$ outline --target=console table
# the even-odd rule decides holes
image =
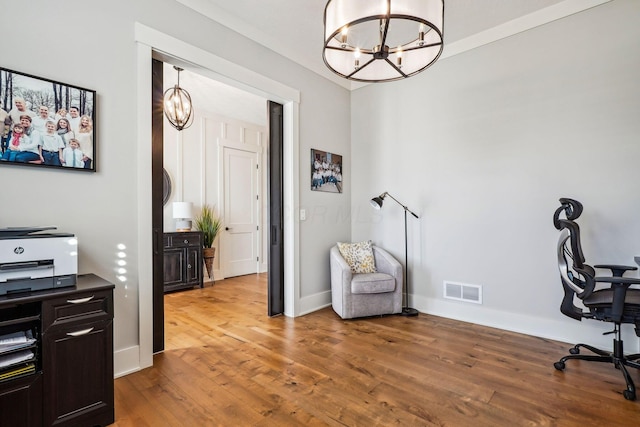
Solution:
[[[195,286],[203,287],[203,236],[202,232],[196,231],[190,232],[178,232],[164,233],[164,255],[163,259],[164,267],[164,293],[169,292],[186,289],[191,289]]]
[[[113,358],[113,285],[96,275],[79,275],[76,286],[47,290],[0,296],[0,337],[24,332],[33,338],[33,343],[19,349],[3,349],[4,366],[0,367],[0,424],[15,427],[52,426],[105,426],[114,423],[114,381]],[[7,365],[6,361],[26,349],[34,354],[30,360]]]

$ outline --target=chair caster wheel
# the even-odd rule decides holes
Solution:
[[[575,354],[579,354],[580,352],[579,348],[576,348],[574,347],[569,350],[569,353],[575,355]]]
[[[564,370],[565,368],[565,363],[560,361],[554,363],[554,368],[560,371]]]
[[[624,390],[623,393],[624,398],[627,400],[634,401],[636,400],[636,393],[628,390]]]

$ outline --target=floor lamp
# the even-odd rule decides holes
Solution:
[[[417,316],[418,312],[416,309],[408,307],[408,273],[407,240],[407,212],[411,213],[415,218],[419,218],[415,213],[408,209],[408,207],[404,205],[387,192],[384,192],[379,196],[372,198],[370,202],[373,207],[378,210],[382,208],[385,197],[388,196],[397,203],[404,209],[404,220],[405,242],[405,277],[403,289],[403,306],[401,315],[406,316]]]

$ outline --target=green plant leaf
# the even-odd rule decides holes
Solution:
[[[196,229],[203,232],[203,246],[206,248],[211,248],[221,226],[221,221],[214,211],[213,207],[205,204],[202,208],[200,213],[195,218],[194,222]]]

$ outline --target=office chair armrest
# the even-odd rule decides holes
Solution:
[[[603,283],[620,284],[629,286],[636,284],[640,284],[640,278],[620,277],[594,277],[595,282]]]
[[[634,271],[638,269],[638,267],[632,266],[620,265],[616,265],[600,264],[598,265],[594,265],[595,268],[607,269],[611,270],[613,275],[617,277],[623,276],[626,271]]]

